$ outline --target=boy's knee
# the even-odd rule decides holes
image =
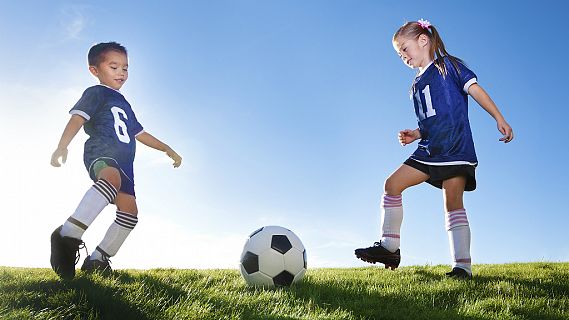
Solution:
[[[120,189],[121,183],[121,176],[119,170],[113,167],[107,166],[100,170],[97,176],[98,179],[103,179],[110,183],[118,190]]]
[[[115,203],[117,207],[118,210],[122,212],[127,213],[133,216],[137,216],[138,214],[138,210],[135,197],[131,195],[121,192],[119,192],[116,199]]]

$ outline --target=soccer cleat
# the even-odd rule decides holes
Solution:
[[[80,256],[78,249],[85,248],[84,242],[82,240],[69,237],[62,237],[60,233],[62,226],[56,228],[51,235],[51,250],[50,263],[54,271],[63,279],[72,279],[75,275],[75,268]]]
[[[392,270],[396,269],[399,266],[401,257],[400,254],[400,249],[397,249],[394,253],[388,250],[381,246],[381,242],[375,242],[372,247],[355,249],[355,253],[356,257],[364,261],[374,264],[379,262],[385,265],[385,268],[389,268]]]
[[[446,276],[450,278],[461,279],[471,279],[472,277],[472,275],[467,272],[467,271],[463,269],[458,267],[454,267],[451,272],[446,273]]]
[[[103,261],[96,259],[91,259],[91,255],[87,256],[81,268],[82,271],[89,273],[95,272],[99,272],[106,275],[110,274],[112,271],[109,258],[107,256],[103,255]]]

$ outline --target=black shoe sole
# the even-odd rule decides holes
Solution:
[[[110,275],[112,273],[112,269],[109,264],[105,265],[101,263],[94,262],[89,260],[91,256],[87,256],[82,265],[81,270],[82,271],[89,274],[94,273],[99,273],[106,276]]]
[[[386,255],[380,256],[376,256],[372,257],[363,252],[356,250],[355,254],[357,258],[363,261],[374,264],[376,263],[380,263],[384,264],[385,268],[388,269],[394,270],[399,267],[400,261],[400,256]]]
[[[472,279],[472,275],[468,274],[466,271],[462,270],[458,271],[454,269],[452,271],[445,274],[446,276],[446,277],[454,279],[461,279],[468,280]]]

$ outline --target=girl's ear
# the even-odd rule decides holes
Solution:
[[[424,47],[428,45],[430,42],[430,40],[428,36],[424,34],[421,34],[418,39],[418,42],[420,47]]]

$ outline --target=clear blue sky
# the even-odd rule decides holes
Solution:
[[[140,222],[112,263],[115,268],[231,268],[236,267],[243,243],[250,232],[263,225],[281,225],[296,231],[307,248],[310,267],[366,265],[353,257],[353,248],[371,245],[379,235],[379,202],[383,181],[413,151],[415,146],[400,147],[396,138],[398,130],[417,127],[408,91],[414,72],[402,64],[391,46],[392,33],[406,21],[427,18],[439,29],[449,52],[465,60],[513,127],[516,137],[510,145],[501,144],[494,120],[471,99],[470,119],[480,163],[477,170],[478,190],[464,195],[472,230],[473,263],[503,263],[517,261],[569,261],[567,199],[569,198],[566,137],[567,100],[564,85],[568,3],[563,1],[506,2],[410,1],[258,1],[169,1],[152,4],[124,1],[5,1],[0,12],[0,109],[0,130],[4,148],[0,162],[3,169],[0,247],[0,265],[49,267],[49,233],[71,213],[90,183],[82,163],[83,133],[71,143],[68,162],[63,168],[51,168],[49,158],[69,117],[67,113],[86,87],[97,83],[87,71],[86,52],[93,43],[117,40],[129,49],[130,77],[122,90],[148,132],[164,140],[185,158],[182,167],[174,170],[166,157],[141,145],[135,165]],[[426,184],[407,190],[403,196],[405,214],[402,231],[403,265],[450,263],[441,192]],[[85,234],[88,249],[94,249],[115,214],[109,207]]]

